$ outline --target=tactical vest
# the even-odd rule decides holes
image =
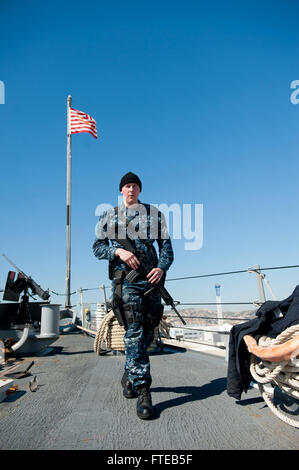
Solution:
[[[152,243],[150,243],[147,239],[143,239],[139,238],[139,239],[147,248],[150,252],[153,259],[153,263],[156,267],[158,263],[158,258],[156,250]],[[114,280],[115,276],[115,267],[116,261],[115,259],[111,261],[109,260],[108,274],[110,280]],[[126,230],[130,222],[127,217],[126,220]],[[118,212],[118,207],[117,205],[114,209],[116,215]],[[116,224],[115,230],[115,234],[118,234],[118,228]]]

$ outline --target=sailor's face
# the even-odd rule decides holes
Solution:
[[[128,183],[122,187],[121,193],[123,194],[124,200],[125,205],[128,206],[135,204],[137,204],[139,195],[140,194],[140,190],[139,186],[135,183]]]

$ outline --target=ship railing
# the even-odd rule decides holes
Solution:
[[[215,348],[224,351],[225,360],[228,361],[229,339],[230,329],[223,329],[216,324],[212,325],[200,325],[188,326],[175,324],[170,327],[168,336],[164,336],[165,340],[173,340],[177,341],[179,346],[182,342],[187,345],[190,343],[190,345],[208,346],[211,351]],[[199,337],[191,338],[184,334],[180,334],[180,330],[184,332],[188,330],[194,332],[200,331],[204,333],[211,334],[212,338],[208,339],[206,334],[204,338]],[[186,321],[191,318],[195,318],[199,321],[205,319],[218,321],[218,317],[193,317],[185,316],[183,317]],[[248,320],[248,318],[230,318],[224,317],[222,321],[233,320],[234,324],[244,322]],[[218,334],[221,338],[216,340],[215,341],[214,334]],[[175,318],[171,315],[167,315],[167,320]]]
[[[185,331],[191,330],[195,330],[221,334],[223,339],[222,344],[211,344],[206,341],[195,339],[184,338],[184,342],[195,342],[201,344],[205,344],[216,348],[225,349],[227,359],[228,344],[230,331],[221,329],[220,325],[224,322],[229,321],[234,321],[231,325],[246,321],[250,318],[239,318],[235,317],[231,318],[219,315],[218,308],[224,305],[250,305],[255,308],[260,307],[266,301],[265,286],[272,300],[276,300],[276,297],[271,288],[269,282],[266,278],[264,271],[285,269],[292,268],[299,268],[299,265],[294,265],[267,267],[262,267],[258,264],[250,268],[234,271],[213,273],[211,274],[204,274],[167,279],[166,283],[174,281],[180,281],[203,278],[238,274],[245,273],[254,273],[256,277],[259,299],[247,302],[222,302],[218,300],[217,302],[208,302],[186,303],[177,302],[177,309],[184,306],[217,305],[217,317],[205,317],[195,316],[198,321],[202,319],[215,320],[217,325],[204,325],[202,328],[201,325],[179,325],[178,322],[172,326],[175,328],[179,328]],[[90,328],[91,326],[88,316],[93,311],[99,310],[99,304],[103,314],[108,311],[107,306],[107,299],[106,290],[112,288],[109,286],[102,285],[94,288],[81,288],[71,293],[70,295],[79,294],[80,298],[79,303],[79,317],[81,317],[81,323],[83,328]],[[102,291],[103,297],[103,302],[84,302],[83,295],[86,291],[96,291]],[[166,312],[169,319],[175,317],[174,313]],[[183,315],[181,311],[181,315],[187,320],[193,317],[189,315]],[[65,294],[58,294],[52,291],[54,294],[61,295]],[[219,326],[218,330],[215,328]]]
[[[183,303],[177,302],[177,308],[184,306],[217,305],[217,309],[223,305],[249,305],[259,307],[266,299],[264,287],[264,281],[273,299],[275,297],[269,283],[265,278],[265,274],[261,272],[260,265],[255,265],[254,268],[249,268],[245,270],[232,271],[223,273],[207,274],[196,276],[192,276],[168,279],[166,282],[181,280],[233,274],[239,274],[245,272],[256,274],[257,283],[260,300],[251,302],[219,302],[219,298],[216,303],[207,302],[191,303]],[[107,311],[107,297],[106,290],[111,287],[103,285],[97,288],[90,288],[85,289],[81,288],[77,291],[80,296],[80,315],[83,329],[91,331],[92,326],[89,320],[93,305],[97,306],[96,316],[104,316]],[[206,332],[211,334],[216,333],[221,335],[221,341],[214,342],[205,340],[200,338],[191,339],[184,335],[180,338],[178,334],[175,338],[168,338],[187,343],[195,343],[201,345],[208,346],[225,350],[225,357],[228,361],[228,356],[229,330],[220,329],[215,329],[215,325],[205,326],[198,325],[194,326],[190,325],[179,325],[173,324],[171,328],[187,331],[189,330]],[[83,302],[83,293],[87,291],[102,289],[103,297],[103,304]],[[216,320],[216,326],[224,323],[223,322],[231,320],[235,322],[247,321],[246,319],[234,317],[233,318],[221,317],[206,317],[196,316],[197,321],[204,320]],[[175,319],[171,312],[165,312],[168,319]],[[192,319],[192,316],[182,315],[185,320]],[[263,268],[264,270],[273,268]],[[103,312],[99,313],[99,308]]]

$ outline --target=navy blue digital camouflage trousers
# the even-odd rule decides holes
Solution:
[[[161,304],[161,298],[156,289],[144,297],[144,293],[152,286],[145,280],[141,280],[131,283],[124,280],[122,287],[122,298],[125,305],[132,305],[134,313],[134,321],[128,324],[124,337],[125,351],[126,355],[125,370],[134,389],[145,386],[149,387],[152,382],[149,357],[147,349],[151,344],[154,338],[154,329],[159,323],[162,317],[163,308]],[[112,288],[114,292],[114,283],[112,283]]]

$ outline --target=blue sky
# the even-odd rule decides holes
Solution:
[[[299,106],[291,103],[291,82],[299,78],[298,54],[299,34],[297,21],[299,2],[285,0],[201,1],[89,1],[1,1],[0,60],[0,79],[5,85],[5,104],[0,104],[0,135],[1,173],[0,198],[1,216],[0,249],[44,287],[60,293],[65,293],[66,226],[66,97],[71,93],[73,107],[88,113],[97,120],[99,139],[95,140],[89,133],[72,136],[72,264],[71,291],[108,284],[107,264],[95,258],[91,249],[96,221],[95,210],[100,203],[117,204],[119,179],[128,171],[137,172],[143,183],[142,200],[151,204],[203,204],[203,247],[196,251],[184,251],[184,240],[174,240],[175,261],[168,274],[169,278],[246,269],[256,264],[266,267],[298,264],[298,208]],[[255,275],[246,274],[170,282],[166,285],[174,297],[182,302],[213,302],[215,298],[215,283],[220,282],[223,303],[258,299]],[[265,271],[277,299],[287,297],[298,283],[298,269]],[[0,256],[0,287],[4,287],[9,264]],[[100,292],[90,290],[83,299],[92,302],[103,299]],[[64,298],[53,295],[51,301],[64,303]],[[78,295],[73,295],[73,303],[78,304]]]

